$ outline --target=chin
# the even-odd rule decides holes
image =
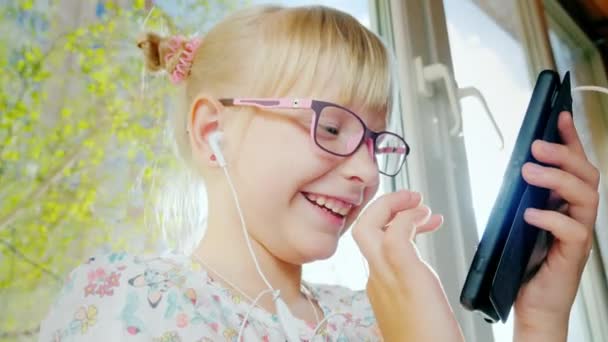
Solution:
[[[302,264],[320,260],[328,259],[336,252],[338,243],[339,237],[331,237],[327,235],[320,236],[320,234],[311,234],[306,238],[300,239],[294,243],[296,243],[295,249],[298,253]]]

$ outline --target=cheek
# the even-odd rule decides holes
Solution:
[[[296,125],[280,120],[273,120],[261,116],[253,118],[243,137],[235,163],[237,164],[242,180],[251,190],[250,196],[256,195],[266,197],[271,196],[288,200],[298,188],[323,174],[331,165],[331,160],[327,160],[310,139],[309,132]]]
[[[364,192],[364,202],[366,203],[370,201],[376,194],[378,192],[379,186],[380,185],[379,182],[375,182],[377,183],[373,186],[366,188]]]
[[[253,121],[248,131],[248,153],[252,156],[256,156],[253,167],[258,166],[262,167],[264,171],[276,177],[282,172],[289,174],[288,178],[312,176],[331,166],[331,160],[314,143],[311,139],[309,130],[285,120],[275,120],[262,117]]]

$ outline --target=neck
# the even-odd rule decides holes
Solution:
[[[209,207],[209,217],[207,229],[204,237],[193,253],[213,270],[206,270],[213,276],[214,270],[249,296],[255,298],[260,292],[269,289],[257,270],[243,235],[243,228],[232,198],[226,198],[223,205],[216,203]],[[302,271],[302,266],[287,263],[277,258],[250,235],[251,246],[261,270],[272,287],[276,290],[280,290],[282,299],[289,305],[303,298],[300,290]],[[274,309],[271,295],[265,295],[260,301],[261,305],[268,309]],[[215,276],[214,280],[222,280]]]

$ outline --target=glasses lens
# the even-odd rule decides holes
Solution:
[[[318,145],[329,152],[340,155],[347,155],[353,152],[358,146],[361,141],[365,131],[362,123],[358,118],[348,111],[338,107],[330,106],[326,106],[320,113],[315,132],[315,138]]]
[[[396,175],[400,170],[404,162],[406,157],[409,153],[409,148],[402,138],[392,133],[386,132],[379,135],[376,140],[376,145],[375,152],[379,169],[383,173],[390,176]]]

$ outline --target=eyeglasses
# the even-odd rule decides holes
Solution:
[[[330,154],[343,157],[347,157],[355,153],[364,142],[368,145],[371,155],[372,151],[380,173],[391,177],[397,175],[402,167],[410,150],[409,146],[402,137],[394,133],[386,131],[376,132],[368,128],[360,117],[348,109],[339,105],[328,102],[308,99],[266,98],[230,98],[218,100],[225,106],[251,106],[266,109],[312,109],[314,113],[310,128],[311,137],[317,146]]]

